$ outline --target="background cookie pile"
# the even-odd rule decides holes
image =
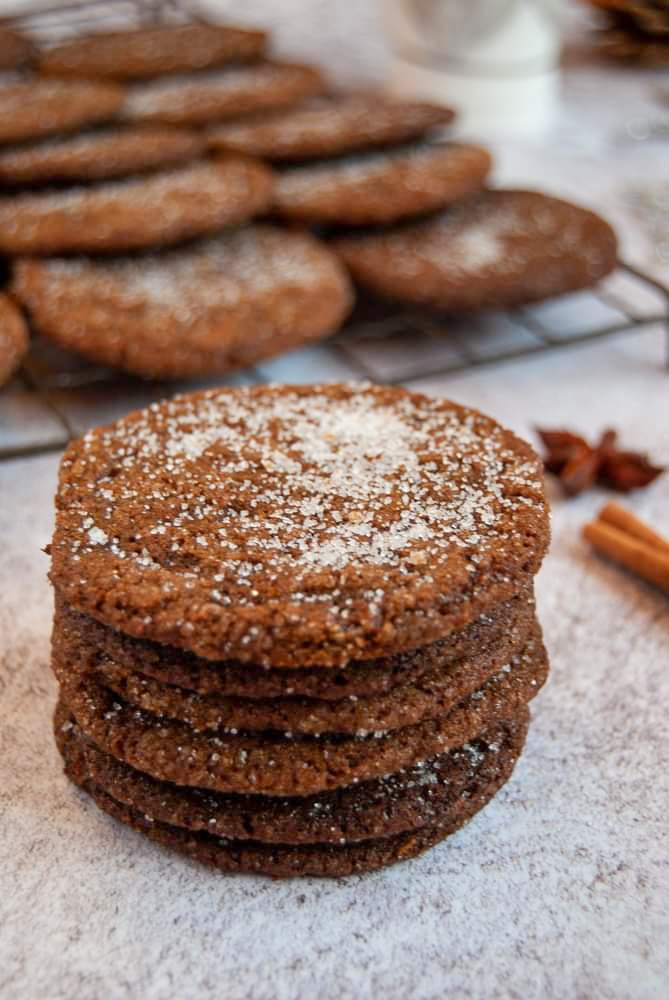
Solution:
[[[9,290],[39,333],[92,360],[148,377],[179,377],[230,371],[336,331],[354,303],[349,273],[367,292],[450,311],[519,304],[592,284],[615,265],[615,239],[608,225],[592,214],[541,194],[485,190],[492,159],[480,146],[443,140],[443,130],[454,117],[452,110],[419,102],[399,102],[368,94],[333,95],[317,68],[271,60],[264,33],[231,27],[196,24],[92,36],[37,53],[17,36],[0,37],[0,58],[31,71],[0,90],[0,252],[15,260]],[[262,215],[272,224],[250,223]]]
[[[152,406],[71,444],[61,464],[51,575],[56,594],[52,665],[61,687],[54,732],[69,776],[108,813],[164,844],[225,870],[278,875],[337,875],[366,871],[418,854],[464,824],[508,779],[525,742],[529,703],[546,679],[547,660],[534,610],[533,580],[548,543],[548,519],[540,465],[530,447],[480,413],[397,389],[332,385],[211,390]]]

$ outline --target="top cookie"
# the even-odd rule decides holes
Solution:
[[[417,138],[432,129],[450,123],[455,115],[451,109],[423,102],[394,100],[373,94],[324,100],[307,107],[265,117],[223,125],[209,130],[209,142],[213,149],[236,151],[272,160],[294,160],[327,157],[354,150],[381,146]]]
[[[42,53],[38,62],[38,72],[61,77],[120,80],[145,79],[165,74],[200,70],[223,65],[234,60],[249,60],[260,56],[265,48],[266,36],[265,32],[248,30],[235,27],[197,24],[143,28],[131,31],[95,34],[64,43]]]
[[[330,665],[397,652],[437,640],[518,591],[538,568],[548,542],[548,520],[540,462],[529,445],[478,412],[396,388],[331,384],[218,389],[165,401],[88,434],[68,448],[61,465],[50,579],[69,605],[130,635],[179,646],[204,657],[289,666]]]
[[[112,84],[50,80],[31,80],[0,88],[0,143],[16,143],[59,132],[73,131],[83,126],[110,120],[119,111],[124,99],[123,89]]]

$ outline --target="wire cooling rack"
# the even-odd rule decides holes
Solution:
[[[666,337],[669,352],[669,289],[636,268],[621,262],[615,272],[594,289],[566,296],[531,307],[458,318],[362,299],[344,328],[332,338],[272,360],[232,376],[177,383],[144,381],[90,364],[35,337],[29,353],[11,384],[0,391],[0,460],[59,450],[87,429],[176,392],[225,384],[249,384],[275,381],[305,382],[363,378],[376,382],[409,384],[439,376],[656,326]],[[46,45],[81,32],[151,23],[207,20],[186,0],[90,0],[85,4],[73,3],[37,9],[4,20]]]

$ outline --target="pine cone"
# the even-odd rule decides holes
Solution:
[[[600,49],[608,55],[619,60],[647,66],[660,66],[669,65],[669,0],[589,0],[585,1],[600,12],[602,26],[597,33]]]

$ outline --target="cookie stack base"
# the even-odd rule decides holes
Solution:
[[[190,790],[148,779],[149,788],[154,791],[153,805],[160,799],[164,809],[182,799],[195,829],[164,822],[139,807],[148,804],[129,801],[147,779],[131,768],[123,766],[113,779],[108,772],[104,788],[101,775],[106,755],[89,745],[70,715],[62,699],[55,712],[54,727],[57,745],[65,763],[65,771],[70,780],[88,794],[103,811],[162,845],[225,872],[262,874],[274,877],[316,876],[337,877],[368,872],[417,856],[458,830],[486,805],[510,777],[524,745],[529,717],[526,708],[516,719],[494,729],[497,741],[481,739],[449,755],[452,760],[442,762],[454,771],[465,772],[465,781],[454,780],[454,793],[447,798],[434,822],[396,834],[340,844],[260,842],[255,840],[223,837],[201,828],[192,802],[187,801]],[[427,785],[438,782],[436,769],[429,769],[424,780]],[[112,770],[118,772],[119,764],[108,757]],[[98,758],[98,767],[92,766],[88,755]]]

